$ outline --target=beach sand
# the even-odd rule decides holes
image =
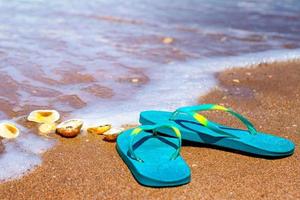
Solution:
[[[203,97],[199,98],[199,103],[215,103],[230,107],[244,115],[252,121],[258,130],[275,134],[293,140],[296,146],[295,154],[286,158],[272,160],[263,158],[259,158],[232,152],[195,145],[182,147],[182,155],[190,166],[192,173],[191,183],[180,187],[158,189],[143,187],[136,182],[125,164],[118,155],[115,149],[115,143],[103,142],[101,136],[84,135],[71,139],[60,138],[57,145],[43,155],[43,164],[20,179],[0,184],[0,199],[300,199],[300,114],[300,61],[292,61],[283,63],[261,64],[257,67],[245,68],[238,68],[227,70],[216,75],[220,85]],[[239,127],[241,125],[235,119],[226,114],[218,112],[208,115],[213,119],[225,124]]]

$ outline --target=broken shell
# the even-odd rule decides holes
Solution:
[[[100,135],[111,129],[111,125],[109,124],[105,124],[107,125],[103,125],[95,127],[91,127],[87,129],[87,132],[92,134],[96,134]]]
[[[81,129],[83,125],[83,121],[78,119],[72,119],[61,123],[58,126],[57,124],[56,132],[60,135],[64,137],[74,137],[78,135],[81,131]]]
[[[115,129],[117,128],[113,128],[111,129],[107,132],[106,132],[103,134],[104,136],[103,140],[111,142],[117,141],[116,140],[118,136],[124,129],[123,128]]]
[[[238,79],[233,79],[232,81],[236,83],[240,83],[240,80]]]
[[[167,37],[163,38],[162,42],[165,44],[171,44],[174,40],[174,39],[170,37]]]
[[[56,126],[53,122],[52,124],[44,123],[45,124],[41,124],[38,129],[38,130],[40,134],[41,135],[43,135],[48,136],[46,135],[51,134],[55,133],[56,129]]]
[[[29,121],[40,123],[53,123],[60,119],[60,114],[55,110],[34,110],[36,111],[32,111],[27,118],[28,122]]]
[[[7,138],[5,139],[10,139],[18,137],[18,136],[20,132],[18,128],[13,124],[11,123],[4,122],[0,124],[0,137]]]

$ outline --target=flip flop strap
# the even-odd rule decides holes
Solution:
[[[214,123],[208,120],[207,118],[197,112],[203,111],[214,110],[224,111],[229,113],[241,121],[247,128],[249,133],[254,135],[258,133],[252,123],[240,114],[236,112],[229,108],[222,106],[214,104],[204,104],[202,105],[193,106],[187,107],[183,107],[176,110],[173,114],[170,119],[174,120],[178,119],[178,114],[183,113],[191,115],[198,123],[220,134],[225,135],[232,137],[237,137],[223,130],[218,126]]]
[[[181,150],[181,142],[182,144],[181,137],[181,133],[179,129],[173,126],[167,125],[161,125],[157,124],[159,125],[146,125],[140,126],[132,130],[131,134],[130,135],[129,152],[130,156],[134,159],[140,162],[145,162],[137,156],[134,151],[133,148],[135,136],[136,136],[143,131],[148,131],[152,130],[153,135],[157,135],[157,133],[158,129],[163,128],[168,128],[172,130],[175,134],[179,141],[179,143],[178,147],[174,153],[172,155],[170,159],[172,160],[176,159],[179,155]]]

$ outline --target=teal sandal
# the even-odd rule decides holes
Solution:
[[[169,124],[178,128],[181,132],[183,140],[213,145],[256,155],[268,157],[284,157],[293,154],[295,146],[290,140],[273,135],[260,132],[257,132],[252,123],[241,115],[228,108],[219,105],[209,104],[204,104],[202,105],[178,108],[175,112],[155,111],[145,111],[140,114],[140,123],[144,125],[163,124]],[[227,112],[239,119],[243,123],[245,124],[248,130],[243,130],[229,127],[210,121],[197,112],[203,111],[207,111],[209,110],[218,110]],[[171,135],[171,133],[167,128],[159,131],[166,135]]]
[[[166,187],[182,185],[190,182],[190,169],[184,160],[180,155],[181,145],[181,132],[175,127],[167,125],[146,125],[144,126],[140,126],[134,129],[127,130],[123,132],[118,136],[116,148],[120,156],[127,165],[130,170],[137,181],[144,186],[159,187]],[[169,129],[172,136],[175,132],[177,138],[158,135],[157,132],[161,129]]]

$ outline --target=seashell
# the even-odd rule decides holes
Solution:
[[[174,39],[170,37],[167,37],[163,38],[162,42],[165,44],[170,44],[174,42]]]
[[[44,136],[48,136],[47,135],[55,133],[56,129],[56,126],[53,122],[52,124],[44,123],[45,124],[41,124],[38,128],[39,134]]]
[[[106,132],[103,134],[104,136],[103,140],[111,142],[115,142],[118,136],[124,129],[125,128],[113,128],[111,129],[107,132]]]
[[[107,125],[102,125],[95,127],[91,127],[87,129],[87,132],[92,134],[96,134],[100,135],[111,129],[111,125],[109,124],[105,124]]]
[[[232,81],[236,83],[240,83],[240,80],[238,79],[233,79]]]
[[[18,137],[18,136],[20,132],[19,130],[14,124],[6,122],[2,122],[4,123],[0,123],[0,137],[8,139],[10,139]]]
[[[83,125],[83,121],[78,119],[72,119],[63,122],[56,126],[56,132],[60,135],[64,137],[76,137],[81,131],[81,129]]]
[[[55,122],[59,120],[60,116],[60,114],[55,110],[34,110],[36,111],[32,111],[27,118],[28,122],[29,121],[40,123],[48,123],[50,124]]]

